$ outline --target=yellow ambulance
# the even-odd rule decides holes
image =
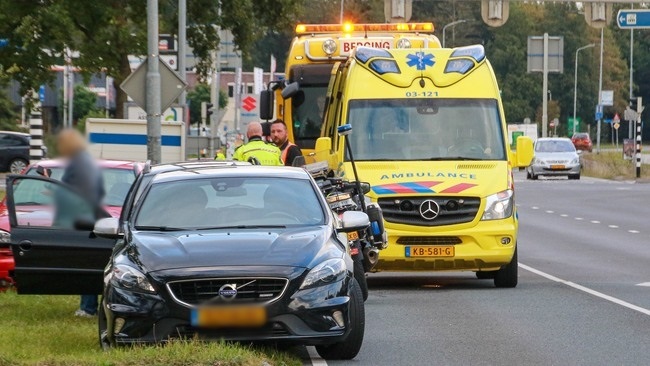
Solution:
[[[437,37],[433,35],[434,29],[433,23],[405,23],[371,24],[342,23],[344,24],[298,24],[295,29],[296,35],[291,44],[286,63],[285,73],[288,83],[298,82],[301,90],[290,99],[284,99],[278,96],[276,100],[276,117],[284,120],[287,126],[289,140],[297,144],[306,155],[312,152],[316,141],[320,135],[324,103],[332,66],[336,63],[346,61],[356,47],[362,46],[386,49],[415,49],[441,47]],[[269,111],[270,119],[274,112]]]
[[[357,47],[347,62],[336,65],[331,73],[322,132],[315,146],[317,159],[329,161],[330,167],[340,175],[354,179],[350,157],[356,161],[359,180],[370,182],[372,189],[367,195],[382,208],[389,241],[388,248],[381,252],[377,270],[476,271],[479,278],[493,278],[496,287],[515,287],[517,283],[517,234],[518,222],[512,169],[528,166],[532,158],[532,141],[526,137],[518,137],[515,151],[508,145],[506,120],[495,75],[481,45],[450,49],[385,49]],[[354,129],[350,135],[340,137],[336,130],[347,123]],[[349,139],[351,154],[345,150],[344,138]]]

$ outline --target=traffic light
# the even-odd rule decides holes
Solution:
[[[642,113],[644,108],[643,109],[642,101],[642,97],[633,97],[633,98],[629,100],[629,108],[632,110],[637,112],[638,113]]]
[[[208,120],[213,113],[213,106],[215,106],[211,103],[206,102],[202,102],[201,105],[201,119],[205,121],[206,120]]]

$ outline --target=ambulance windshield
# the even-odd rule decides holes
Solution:
[[[354,100],[349,101],[348,120],[354,130],[349,136],[355,160],[363,161],[390,160],[506,160],[505,143],[496,99],[413,99],[388,99]]]

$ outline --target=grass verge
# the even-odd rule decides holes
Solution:
[[[29,365],[53,366],[66,365],[79,366],[94,365],[111,366],[134,365],[200,365],[222,366],[239,365],[245,366],[278,365],[301,365],[300,361],[292,356],[272,349],[229,344],[222,342],[176,341],[165,345],[138,347],[124,347],[107,352],[101,351],[98,345],[97,318],[79,318],[72,316],[79,302],[79,296],[53,296],[17,295],[14,291],[0,293],[0,366]]]
[[[583,163],[583,175],[592,177],[619,180],[623,180],[636,179],[635,161],[623,160],[621,151],[613,152],[609,152],[601,151],[601,154],[591,153],[584,153],[581,158]],[[643,164],[641,168],[641,178],[646,179],[650,178],[650,165]]]

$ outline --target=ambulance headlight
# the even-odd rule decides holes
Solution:
[[[411,48],[411,41],[406,38],[402,38],[397,41],[396,47],[400,49],[406,49]]]
[[[477,62],[481,62],[485,57],[485,51],[482,45],[471,45],[473,46],[461,47],[457,48],[452,52],[451,57],[469,57],[473,58]]]
[[[447,62],[445,69],[445,73],[450,73],[454,72],[459,73],[463,75],[469,71],[474,67],[474,62],[468,59],[452,59]]]
[[[329,56],[330,56],[335,53],[337,49],[337,45],[335,41],[332,39],[328,39],[323,42],[322,47],[323,51]]]
[[[511,216],[513,212],[514,200],[514,195],[512,190],[505,190],[489,196],[486,199],[486,207],[481,220],[492,220],[503,219],[507,218]]]

